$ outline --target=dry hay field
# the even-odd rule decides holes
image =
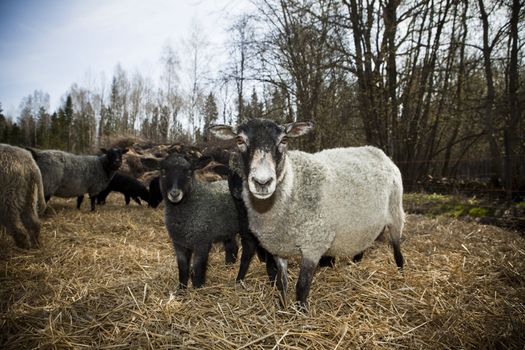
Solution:
[[[132,202],[126,209],[122,195],[111,194],[106,205],[91,213],[86,202],[80,212],[75,209],[75,200],[51,199],[51,208],[43,221],[40,250],[26,251],[16,249],[8,236],[0,234],[0,304],[0,349],[58,348],[139,349],[181,348],[186,349],[476,349],[482,348],[523,349],[525,345],[525,241],[518,233],[444,217],[432,218],[408,214],[402,249],[407,260],[403,275],[396,270],[390,247],[382,242],[367,251],[362,261],[356,264],[347,259],[338,259],[336,268],[323,268],[316,274],[310,296],[310,310],[305,314],[291,304],[284,308],[279,307],[277,293],[267,282],[264,266],[255,258],[244,285],[236,285],[234,281],[239,265],[225,266],[222,247],[216,246],[211,254],[207,286],[199,290],[177,291],[177,269],[173,251],[163,225],[163,210],[141,207]],[[297,261],[291,261],[289,300],[293,300],[298,268]]]

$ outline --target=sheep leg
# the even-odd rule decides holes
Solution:
[[[319,266],[322,267],[334,267],[335,265],[335,257],[329,256],[322,256],[319,262]]]
[[[275,283],[277,276],[278,270],[276,262],[273,256],[273,255],[268,252],[266,252],[266,260],[265,258],[266,264],[266,270],[271,284]]]
[[[95,211],[95,207],[96,195],[92,195],[90,194],[89,196],[91,204],[91,211]]]
[[[274,255],[274,257],[277,267],[276,284],[277,288],[280,292],[279,296],[280,298],[281,305],[285,307],[286,305],[287,280],[287,270],[288,264],[287,259],[282,258]]]
[[[391,245],[392,243],[393,248],[394,256],[396,263],[397,267],[401,270],[403,269],[404,263],[404,259],[400,249],[400,244],[399,240],[392,240]]]
[[[106,199],[110,192],[106,191],[108,190],[102,190],[97,196],[97,204],[104,204],[106,203]]]
[[[126,205],[129,205],[130,201],[131,197],[130,199],[130,195],[126,194],[125,195],[125,201]]]
[[[17,217],[13,222],[7,221],[6,224],[7,231],[13,238],[17,247],[25,249],[29,249],[31,246],[30,241],[27,234],[24,226],[20,219]]]
[[[258,258],[260,262],[266,262],[267,258],[268,253],[269,254],[260,244],[258,245],[257,246],[256,251]]]
[[[84,199],[84,195],[80,195],[82,196],[78,196],[77,199],[77,209],[80,209],[81,207],[81,205]]]
[[[319,263],[320,257],[309,257],[303,255],[301,262],[299,277],[296,286],[296,299],[302,307],[307,307],[307,298],[309,294],[311,285],[315,271]]]
[[[194,288],[198,288],[202,287],[205,283],[206,279],[206,273],[208,260],[209,252],[211,245],[205,245],[201,247],[198,247],[195,251],[193,266],[192,283]]]
[[[358,254],[353,257],[352,261],[355,263],[360,262],[362,260],[364,253],[365,252],[362,252]]]
[[[40,246],[39,239],[40,227],[40,223],[38,217],[33,213],[28,214],[30,215],[25,215],[21,218],[24,225],[28,234],[30,248],[37,248]]]
[[[390,237],[390,242],[393,248],[393,251],[396,264],[399,269],[402,270],[404,265],[404,259],[400,249],[400,241],[403,224],[402,220],[398,220],[400,221],[396,224],[389,225]]]
[[[239,270],[237,275],[236,282],[239,282],[244,279],[249,268],[250,263],[255,253],[257,246],[257,242],[254,237],[246,237],[244,234],[242,237],[241,235],[242,252]]]
[[[178,245],[174,245],[177,261],[179,276],[179,287],[182,289],[186,289],[188,285],[190,265],[192,250]]]
[[[45,202],[48,203],[51,197],[50,195],[43,197],[45,198]]]
[[[141,205],[141,201],[140,201],[139,197],[133,196],[135,197],[132,197],[135,202],[139,205]]]
[[[225,253],[225,264],[231,264],[235,263],[237,259],[238,247],[237,243],[234,237],[233,239],[228,239],[224,241],[223,242]]]
[[[400,242],[403,229],[404,225],[404,214],[402,206],[402,189],[398,188],[391,194],[390,203],[390,211],[392,219],[391,223],[387,225],[389,230],[390,236],[390,242],[392,246],[395,260],[397,267],[401,270],[403,269],[404,259],[400,249]],[[384,237],[384,229],[382,234]]]

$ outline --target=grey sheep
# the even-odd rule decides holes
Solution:
[[[40,225],[39,216],[46,208],[41,174],[39,169],[29,152],[21,148],[0,143],[0,226],[5,228],[8,234],[12,235],[17,246],[23,248],[35,248],[39,246],[39,241]]]
[[[103,190],[108,186],[111,179],[119,168],[122,163],[122,155],[128,151],[127,149],[113,148],[108,150],[102,149],[103,154],[98,156],[86,155],[75,155],[67,152],[56,150],[39,150],[32,148],[27,148],[32,154],[41,171],[44,188],[44,194],[47,202],[51,196],[56,196],[66,198],[73,197],[77,197],[77,208],[80,208],[85,193],[89,194],[91,202],[91,210],[95,211],[95,202],[97,194]]]
[[[212,160],[208,157],[202,157],[198,159],[188,159],[176,154],[174,154],[163,160],[148,158],[142,160],[143,164],[150,168],[161,170],[160,181],[160,189],[165,202],[164,211],[164,219],[167,230],[175,249],[179,273],[179,284],[182,289],[187,287],[190,274],[190,264],[193,254],[193,271],[191,275],[192,283],[195,288],[201,287],[205,283],[208,257],[212,244],[216,242],[227,242],[226,249],[227,258],[233,253],[229,250],[234,248],[236,253],[237,247],[234,239],[239,230],[236,210],[229,193],[227,181],[220,181],[209,183],[195,180],[195,171],[204,167]]]
[[[287,258],[298,255],[302,257],[300,271],[296,289],[296,297],[301,306],[305,306],[315,270],[322,255],[337,256],[357,256],[373,243],[383,230],[388,226],[396,264],[401,269],[403,265],[403,257],[400,250],[400,239],[404,223],[402,200],[403,187],[400,171],[390,159],[379,149],[372,147],[344,148],[327,150],[313,154],[297,151],[287,151],[287,138],[305,135],[314,125],[308,122],[298,122],[280,126],[269,120],[253,119],[235,128],[227,125],[218,125],[211,128],[212,134],[223,139],[236,139],[241,156],[244,182],[243,200],[247,208],[249,226],[264,247],[276,257],[278,267],[277,284],[284,302],[285,298],[287,275]]]

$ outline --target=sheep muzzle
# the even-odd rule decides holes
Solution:
[[[248,177],[248,187],[253,196],[259,199],[266,199],[272,196],[276,188],[276,169],[275,161],[270,153],[262,150],[256,150],[252,158],[249,176]]]
[[[171,202],[175,204],[179,203],[182,200],[183,196],[183,191],[182,191],[179,189],[173,189],[167,193],[167,199]]]

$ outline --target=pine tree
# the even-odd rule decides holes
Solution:
[[[3,111],[1,103],[0,104],[0,143],[6,143],[8,140],[9,128],[9,124],[7,119],[3,113]]]
[[[74,112],[72,99],[70,94],[69,96],[68,94],[64,108],[63,125],[64,138],[66,145],[66,150],[71,152],[72,148],[72,134],[73,124]]]
[[[52,125],[52,132],[54,136],[55,134],[54,141],[55,143],[54,148],[61,149],[67,149],[67,139],[68,135],[67,128],[67,120],[64,108],[60,108],[56,114],[55,125]]]
[[[61,110],[60,108],[58,113],[56,112],[52,114],[50,120],[49,143],[49,147],[51,148],[58,149],[62,148],[61,138],[62,136],[61,121],[59,117],[59,112],[60,114]]]
[[[259,102],[258,96],[256,91],[254,87],[253,89],[250,104],[251,114],[250,119],[258,118],[262,118],[263,114],[263,104]]]
[[[22,143],[22,133],[21,129],[17,123],[13,123],[10,129],[8,143],[14,145],[21,145]]]
[[[37,119],[37,146],[44,149],[49,148],[50,144],[50,124],[51,122],[49,114],[44,107],[40,107],[38,112]]]
[[[203,133],[204,137],[204,141],[207,141],[209,136],[208,131],[210,125],[217,121],[219,116],[217,104],[214,96],[211,92],[206,99],[203,109],[204,121],[204,128]]]
[[[168,136],[170,117],[170,110],[168,106],[162,106],[161,108],[159,122],[158,128],[158,132],[160,137],[160,142],[163,143],[167,143],[168,141]]]

